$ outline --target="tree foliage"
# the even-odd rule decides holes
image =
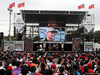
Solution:
[[[5,36],[4,39],[7,41],[9,41],[9,36]],[[13,36],[10,36],[11,40],[13,40]]]
[[[100,43],[100,31],[95,31],[94,36],[94,42],[99,43]]]

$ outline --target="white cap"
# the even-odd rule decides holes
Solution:
[[[48,28],[46,32],[46,33],[49,32],[53,32],[57,33],[57,31],[53,28]]]

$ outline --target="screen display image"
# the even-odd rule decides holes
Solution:
[[[39,41],[65,41],[65,28],[59,27],[61,28],[57,28],[47,27],[40,27],[40,38],[41,40]]]

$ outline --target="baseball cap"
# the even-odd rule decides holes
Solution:
[[[52,64],[51,67],[52,68],[56,68],[56,64]]]
[[[57,33],[57,31],[53,28],[48,28],[46,32],[46,33],[49,32],[53,32]]]
[[[41,75],[41,73],[37,73],[34,75]]]
[[[12,66],[8,66],[8,69],[13,70]]]
[[[30,64],[30,67],[34,66],[35,68],[36,66],[36,64]]]
[[[92,67],[92,63],[90,63],[92,62],[88,63],[88,67],[91,68]]]

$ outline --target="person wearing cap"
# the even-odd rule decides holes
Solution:
[[[48,28],[46,32],[46,38],[42,39],[42,41],[54,41],[54,39],[53,39],[55,35],[56,32],[57,34],[57,31],[53,28]]]

